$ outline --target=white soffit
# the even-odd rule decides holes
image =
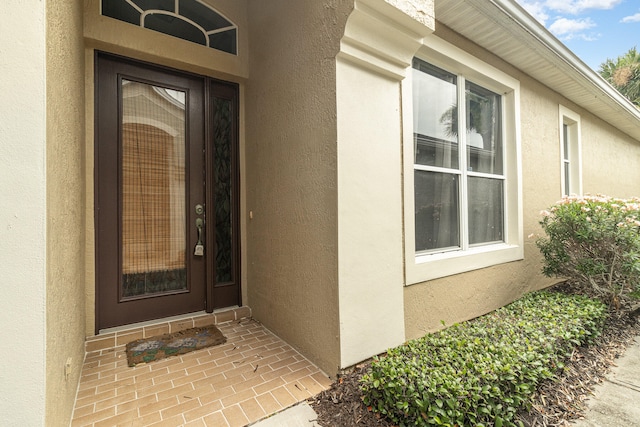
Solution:
[[[511,64],[542,83],[640,142],[640,110],[615,90],[596,72],[589,67],[513,0],[436,0],[435,5],[436,20]]]

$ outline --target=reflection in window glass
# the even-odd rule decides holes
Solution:
[[[500,96],[486,89],[467,81],[465,94],[466,102],[467,134],[466,138],[467,148],[467,167],[469,171],[496,174],[502,174],[502,157],[501,116]]]
[[[122,109],[121,124],[121,181],[122,203],[120,220],[122,225],[121,248],[122,288],[120,293],[123,298],[171,292],[183,291],[187,289],[185,255],[186,251],[185,216],[186,191],[185,180],[185,155],[186,131],[185,92],[123,79],[120,92]]]
[[[457,97],[456,76],[417,59],[414,62],[413,79],[414,95],[413,100],[415,163],[424,165],[457,169],[459,164],[458,159],[458,130],[456,102]]]

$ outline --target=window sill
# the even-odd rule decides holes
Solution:
[[[439,278],[523,259],[523,246],[504,244],[496,244],[472,248],[465,251],[461,250],[429,254],[417,254],[412,263],[409,256],[406,267],[407,286]]]

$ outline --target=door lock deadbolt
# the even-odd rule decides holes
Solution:
[[[204,212],[204,206],[200,204],[197,204],[195,207],[195,213],[198,215],[202,215]]]

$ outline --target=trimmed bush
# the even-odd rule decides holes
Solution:
[[[388,352],[385,356],[374,358],[368,373],[363,376],[361,387],[366,405],[399,426],[515,426],[515,414],[522,407],[528,405],[530,396],[541,380],[552,378],[556,370],[562,367],[562,360],[574,346],[588,341],[599,334],[607,311],[604,304],[587,298],[544,291],[530,294],[515,302],[488,315],[409,342]]]
[[[640,199],[615,199],[603,196],[589,197],[566,197],[546,211],[541,212],[543,217],[540,223],[547,236],[538,239],[536,243],[544,258],[543,273],[550,277],[554,276],[566,278],[585,294],[599,297],[616,309],[630,300],[640,289]]]

